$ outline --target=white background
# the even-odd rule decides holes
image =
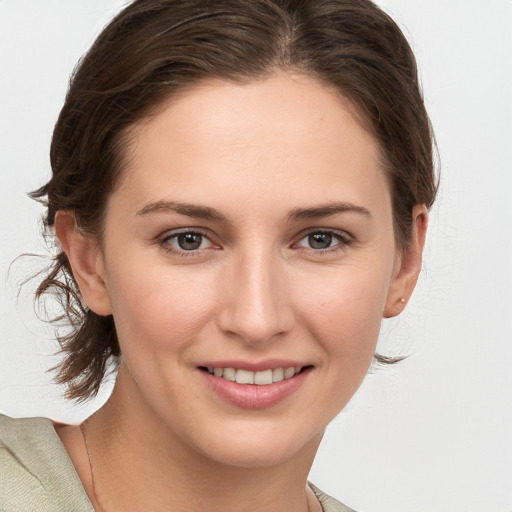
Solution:
[[[310,478],[320,487],[362,512],[512,512],[512,11],[511,0],[379,0],[403,28],[417,55],[427,104],[437,134],[442,164],[442,185],[438,203],[431,216],[431,224],[422,277],[411,303],[401,318],[383,325],[382,353],[404,352],[413,354],[404,364],[371,373],[349,406],[329,427]],[[41,415],[77,422],[98,406],[108,393],[108,387],[97,402],[81,408],[65,402],[45,371],[55,363],[53,332],[34,317],[30,284],[17,300],[18,282],[43,264],[37,259],[18,260],[7,274],[11,262],[22,252],[45,253],[37,221],[43,210],[24,194],[43,184],[49,176],[48,146],[72,67],[122,1],[118,0],[0,0],[0,410],[13,416]]]

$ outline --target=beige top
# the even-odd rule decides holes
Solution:
[[[36,511],[41,512],[94,512],[94,509],[85,491],[74,467],[50,420],[46,418],[35,418],[15,419],[0,414],[0,512]],[[323,493],[317,487],[309,485],[322,505],[324,512],[355,512],[333,498]]]

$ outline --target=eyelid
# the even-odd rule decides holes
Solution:
[[[354,240],[352,236],[347,231],[328,228],[310,228],[299,233],[292,243],[292,247],[296,245],[299,249],[318,254],[331,251],[341,250],[352,244]],[[310,235],[315,233],[328,234],[336,238],[340,242],[334,246],[324,249],[316,249],[300,246],[298,246],[298,243]]]
[[[184,227],[168,230],[167,230],[157,237],[156,242],[166,253],[170,253],[182,257],[196,257],[208,250],[215,249],[220,249],[221,247],[214,239],[210,231],[203,228],[195,227]],[[198,234],[205,238],[210,242],[211,246],[206,248],[187,251],[173,247],[167,242],[178,237],[180,235],[190,233]]]
[[[182,228],[167,230],[157,237],[162,242],[180,235],[181,234],[185,234],[190,233],[199,234],[211,240],[211,234],[206,230],[201,228],[191,227],[186,227]]]
[[[155,243],[161,247],[166,253],[170,253],[182,257],[197,257],[202,255],[205,251],[222,249],[222,246],[215,239],[216,237],[208,229],[187,226],[168,230],[165,231],[155,239]],[[300,232],[294,239],[289,247],[296,249],[318,255],[329,252],[334,252],[344,250],[354,242],[353,236],[343,230],[329,228],[313,227]],[[190,233],[198,234],[207,239],[211,245],[207,248],[191,250],[187,250],[171,247],[168,242],[181,234],[185,234]],[[316,233],[329,234],[338,240],[338,243],[331,247],[323,249],[316,249],[298,245],[299,242],[310,235]]]

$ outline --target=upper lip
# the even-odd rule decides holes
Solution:
[[[296,367],[302,368],[306,366],[310,366],[310,364],[295,360],[275,359],[268,359],[257,362],[253,362],[241,360],[226,360],[206,361],[198,365],[198,367],[213,368],[230,368],[239,369],[256,372],[270,369]]]

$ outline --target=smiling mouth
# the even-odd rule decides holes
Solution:
[[[269,369],[260,371],[252,371],[243,369],[210,367],[200,366],[199,369],[210,374],[223,379],[240,384],[245,384],[263,386],[290,379],[299,374],[311,368],[311,365],[300,367],[293,367]]]

